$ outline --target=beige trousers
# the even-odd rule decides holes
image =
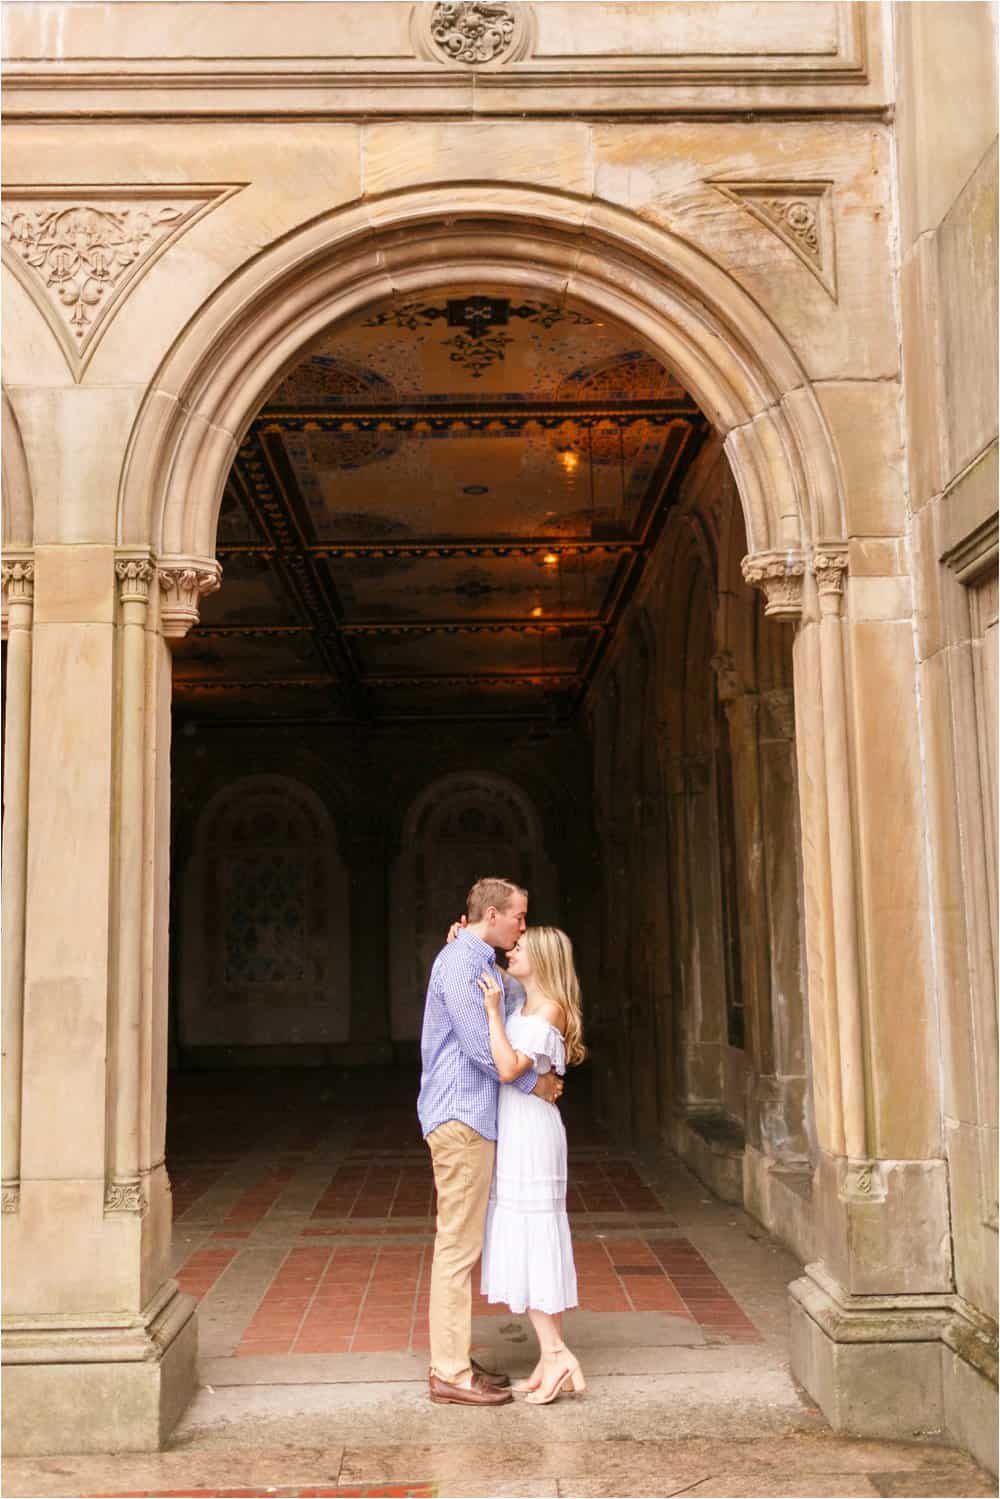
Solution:
[[[453,1119],[439,1126],[428,1137],[437,1194],[437,1219],[429,1304],[431,1370],[442,1380],[454,1384],[470,1371],[471,1315],[471,1272],[482,1250],[496,1145],[462,1122]]]

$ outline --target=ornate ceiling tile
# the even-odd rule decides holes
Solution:
[[[837,298],[833,190],[830,181],[773,181],[757,182],[716,180],[711,185],[733,202],[744,208],[781,239],[820,282],[835,302]]]
[[[3,191],[2,215],[3,260],[39,308],[61,344],[75,379],[80,380],[99,342],[130,289],[171,245],[206,213],[239,190],[241,185],[201,186],[187,184],[160,188],[120,186],[83,187],[23,186]]]

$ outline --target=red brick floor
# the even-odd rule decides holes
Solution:
[[[317,1077],[209,1078],[202,1076],[175,1082],[177,1124],[171,1129],[170,1171],[175,1180],[177,1238],[185,1247],[176,1273],[183,1289],[210,1304],[222,1297],[230,1330],[228,1350],[238,1356],[425,1352],[435,1196],[429,1158],[419,1135],[407,1081],[326,1086]],[[668,1314],[691,1326],[692,1342],[741,1343],[762,1341],[760,1334],[709,1262],[679,1231],[637,1162],[612,1145],[583,1110],[570,1124],[570,1210],[582,1310],[593,1313]],[[475,1273],[473,1311],[476,1316],[508,1316],[507,1308],[486,1303],[479,1295]],[[198,1121],[211,1140],[211,1158],[205,1161]],[[266,1254],[266,1278],[257,1268]],[[256,1107],[246,1111],[248,1091]]]

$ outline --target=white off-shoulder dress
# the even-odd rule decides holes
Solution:
[[[554,1314],[577,1305],[577,1284],[566,1205],[567,1145],[565,1129],[558,1107],[508,1084],[499,1089],[498,1132],[495,1170],[488,1211],[482,1260],[481,1293],[492,1303],[505,1303],[516,1314],[532,1309]],[[521,1006],[506,1017],[506,1033],[513,1048],[532,1058],[536,1071],[566,1073],[565,1046],[561,1034],[540,1016],[525,1015]]]

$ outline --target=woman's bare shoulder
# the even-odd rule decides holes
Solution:
[[[540,1005],[535,1013],[549,1024],[555,1027],[561,1034],[565,1034],[566,1014],[564,1007],[558,1001],[547,999]]]

